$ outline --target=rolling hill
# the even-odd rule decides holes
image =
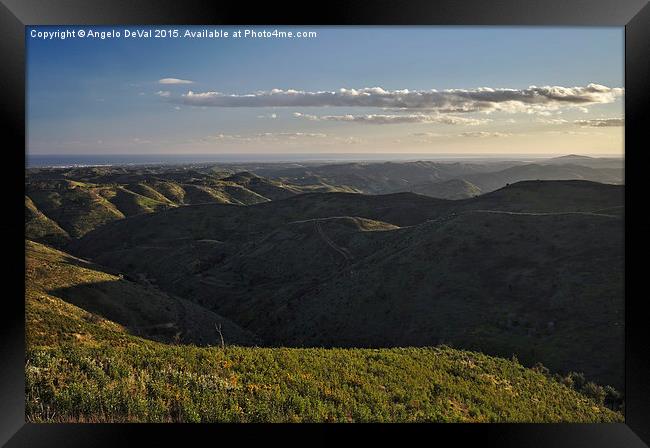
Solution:
[[[181,343],[203,345],[216,344],[218,337],[214,325],[222,325],[222,332],[227,343],[245,345],[251,345],[257,342],[257,338],[226,319],[183,299],[162,292],[149,283],[146,278],[140,278],[138,282],[127,279],[122,274],[98,266],[47,246],[26,240],[26,311],[29,324],[28,339],[35,338],[43,343],[52,344],[73,340],[81,340],[89,344],[97,344],[103,341],[92,330],[96,326],[136,335],[168,343]],[[69,316],[72,312],[82,323],[70,327],[61,320],[62,316]],[[77,312],[75,306],[84,311]]]
[[[29,239],[42,240],[43,217],[64,231],[70,238],[75,239],[109,222],[131,216],[182,206],[216,203],[248,206],[266,202],[286,199],[304,193],[342,193],[385,194],[410,192],[440,199],[464,199],[491,192],[512,183],[527,180],[588,180],[603,183],[619,184],[623,182],[623,165],[621,159],[604,159],[579,156],[567,156],[529,163],[519,161],[415,162],[284,164],[164,165],[117,167],[101,167],[43,168],[26,170],[26,194],[31,203],[26,223],[33,219],[33,212],[38,213],[40,218],[27,227]],[[66,237],[46,240],[63,249]]]
[[[438,182],[430,182],[413,185],[409,191],[419,194],[436,198],[447,199],[453,199],[451,200],[470,198],[481,194],[481,189],[467,180],[461,179],[450,179],[450,180]]]
[[[102,194],[106,192],[94,187],[94,185],[75,181],[63,180],[62,181],[40,182],[28,185],[27,192],[28,196],[40,213],[53,221],[73,238],[77,238],[97,227],[111,221],[124,218],[125,214],[120,210]]]
[[[72,252],[132,275],[143,275],[154,280],[160,289],[192,301],[227,318],[261,338],[265,345],[347,347],[429,346],[444,343],[501,356],[515,354],[528,366],[540,361],[556,372],[582,371],[592,380],[621,387],[623,383],[623,220],[623,187],[580,181],[532,181],[513,184],[492,193],[465,200],[450,201],[406,193],[379,196],[339,193],[310,193],[244,207],[222,204],[189,206],[134,217],[104,225],[69,245]]]
[[[566,156],[557,158],[539,160],[534,162],[504,161],[479,162],[475,161],[459,162],[442,162],[422,161],[410,162],[338,163],[298,166],[271,166],[252,167],[255,173],[266,177],[300,185],[331,185],[349,188],[356,192],[368,194],[384,194],[409,191],[445,199],[460,199],[474,196],[501,188],[508,184],[526,180],[585,180],[606,183],[619,184],[623,182],[623,159],[605,159],[580,156]]]
[[[33,202],[29,197],[25,196],[25,233],[35,240],[51,244],[55,246],[60,246],[65,244],[70,238],[67,232],[61,228],[58,224],[40,212]]]
[[[89,231],[111,221],[135,215],[152,213],[164,209],[187,205],[210,203],[250,205],[288,197],[301,191],[276,181],[263,179],[249,173],[242,173],[223,178],[223,173],[205,173],[201,171],[167,169],[155,170],[152,174],[149,169],[101,168],[62,170],[36,170],[28,172],[26,190],[26,225],[27,237],[34,240],[48,242],[62,248],[69,238],[79,238]]]
[[[568,382],[522,366],[519,362],[446,347],[374,349],[265,348],[230,345],[238,339],[228,339],[228,345],[220,346],[215,334],[206,335],[215,346],[178,345],[168,334],[151,330],[153,324],[171,319],[178,324],[184,322],[187,330],[196,332],[183,341],[191,342],[216,316],[185,302],[185,317],[180,317],[175,308],[181,300],[125,279],[98,266],[37,243],[26,242],[27,259],[26,330],[26,419],[30,422],[536,422],[621,422],[624,416],[604,406],[602,396],[584,393],[590,388],[605,393],[591,382],[579,391],[568,386]],[[361,220],[344,220],[343,227],[391,231],[389,227]],[[224,323],[224,337],[233,338],[238,327]]]
[[[475,185],[483,192],[488,192],[501,188],[506,185],[512,183],[529,180],[584,180],[602,183],[613,184],[621,184],[623,181],[623,173],[622,169],[605,168],[594,168],[578,165],[564,164],[560,165],[554,164],[545,165],[541,164],[528,164],[524,165],[512,167],[498,172],[480,173],[468,175],[462,178]]]

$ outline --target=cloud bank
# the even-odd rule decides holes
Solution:
[[[229,134],[221,133],[203,138],[204,141],[232,141],[249,142],[267,140],[275,141],[286,140],[306,139],[323,138],[327,138],[328,134],[320,133],[292,132],[263,132],[265,133],[243,134]]]
[[[433,114],[407,114],[397,115],[379,114],[357,115],[348,114],[344,115],[322,115],[320,116],[295,112],[293,116],[297,118],[301,118],[312,121],[329,121],[352,122],[366,124],[376,124],[380,125],[385,124],[422,123],[437,123],[453,125],[459,124],[470,125],[477,125],[491,121],[487,119],[478,119],[462,117],[437,113]]]
[[[194,81],[175,78],[163,78],[158,81],[159,84],[169,85],[180,84],[193,84],[193,82]]]
[[[579,126],[586,127],[613,127],[624,126],[624,118],[607,118],[603,119],[597,119],[577,120],[573,122]]]
[[[404,109],[422,109],[444,113],[482,112],[487,113],[496,111],[515,112],[524,112],[552,110],[570,107],[583,107],[595,104],[611,103],[624,94],[624,90],[591,83],[586,86],[569,87],[555,86],[531,86],[525,89],[490,88],[434,90],[386,90],[380,87],[356,89],[340,89],[336,91],[318,91],[286,90],[276,89],[245,94],[227,94],[219,92],[190,92],[169,100],[187,105],[213,107],[362,107]]]
[[[497,132],[480,131],[476,132],[465,132],[458,135],[462,137],[479,138],[503,137],[508,137],[513,135],[511,133]]]

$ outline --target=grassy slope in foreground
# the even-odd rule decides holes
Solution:
[[[250,348],[234,346],[201,348],[188,345],[168,345],[132,336],[122,326],[90,313],[51,294],[43,286],[48,279],[27,279],[27,313],[26,417],[29,421],[154,422],[209,422],[378,421],[493,422],[497,421],[554,422],[599,422],[622,421],[622,416],[545,376],[512,361],[449,348],[327,349]],[[94,282],[89,268],[85,278],[65,273],[75,267],[63,261],[53,270],[38,270],[45,277],[50,271],[73,281]]]

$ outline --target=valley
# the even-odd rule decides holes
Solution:
[[[27,170],[26,203],[28,342],[32,361],[59,356],[68,346],[78,356],[122,362],[128,371],[145,351],[152,350],[169,360],[189,356],[238,364],[272,356],[276,361],[317,356],[323,362],[371,363],[375,352],[380,371],[396,356],[404,363],[453,365],[468,356],[499,383],[524,384],[518,375],[531,375],[558,394],[584,394],[583,386],[597,391],[597,405],[619,401],[623,383],[624,300],[623,293],[624,188],[622,171],[610,159],[552,160],[543,164],[398,162],[293,166],[278,164],[49,168]],[[396,408],[388,407],[386,419],[472,421],[542,421],[528,412],[481,406],[476,409],[444,394],[454,405],[426,401],[424,408],[396,417]],[[182,416],[170,416],[164,405],[159,414],[136,413],[144,420],[256,420],[248,413],[194,409],[198,402],[189,400]],[[326,412],[334,420],[368,421],[352,411],[348,386],[339,385],[346,398]],[[128,377],[108,373],[111,379],[86,378],[88,388],[107,380],[120,389]],[[77,375],[78,360],[67,366],[47,366],[62,375]],[[269,408],[262,420],[294,418]],[[205,365],[192,360],[188,370],[204,376]],[[597,421],[583,414],[573,414],[572,421]],[[294,387],[264,379],[271,389]],[[118,412],[105,419],[128,421],[126,414]],[[327,418],[296,412],[308,421]],[[516,394],[528,397],[531,382]],[[263,393],[266,407],[279,405]],[[32,411],[33,420],[47,419],[40,412]],[[474,378],[465,368],[458,378]],[[264,366],[262,375],[278,375]],[[194,390],[203,401],[206,389]],[[34,388],[45,387],[37,375]],[[582,376],[575,389],[575,372]],[[77,412],[70,419],[87,418]],[[316,387],[308,381],[299,387]]]

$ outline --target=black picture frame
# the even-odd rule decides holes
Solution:
[[[268,3],[150,0],[0,0],[1,108],[3,128],[5,212],[1,222],[5,260],[0,333],[0,441],[8,446],[112,446],[120,444],[174,445],[190,443],[200,436],[211,443],[223,443],[232,435],[239,445],[261,436],[268,442],[277,437],[280,442],[313,443],[348,437],[357,432],[382,442],[406,442],[405,433],[424,441],[473,441],[479,446],[522,447],[642,447],[650,443],[650,357],[647,353],[649,329],[644,311],[643,278],[634,274],[642,269],[648,246],[648,229],[643,216],[643,169],[647,170],[647,109],[650,104],[650,6],[646,0],[481,0],[341,1],[290,3]],[[100,25],[125,24],[205,24],[350,25],[625,26],[625,91],[626,245],[626,347],[626,423],[620,424],[371,425],[131,425],[25,424],[24,417],[24,231],[23,208],[24,172],[17,168],[25,162],[25,25],[76,24]]]

